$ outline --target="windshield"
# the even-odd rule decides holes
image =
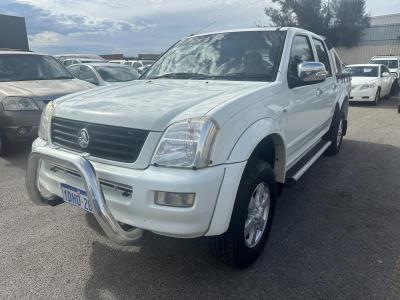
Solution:
[[[256,31],[254,32],[244,32],[222,33],[199,36],[188,38],[178,43],[172,48],[155,63],[150,68],[144,75],[143,78],[148,79],[165,78],[182,79],[216,79],[235,80],[268,81],[274,80],[280,60],[280,54],[285,36],[285,32],[271,31]]]
[[[123,82],[130,81],[134,80],[138,78],[138,74],[135,70],[130,67],[118,66],[95,66],[96,71],[98,72],[104,81],[109,82]]]
[[[381,59],[383,60],[373,60],[369,63],[376,64],[381,64],[385,65],[389,68],[398,68],[398,61],[396,60],[389,60],[385,59],[387,60]]]
[[[344,74],[349,74],[350,76],[357,77],[378,77],[378,67],[364,66],[359,66],[355,67],[346,67],[343,71]]]
[[[22,54],[2,54],[0,57],[0,82],[17,81],[40,80],[47,80],[70,79],[74,78],[57,59],[49,56]]]

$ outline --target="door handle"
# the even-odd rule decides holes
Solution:
[[[316,96],[319,96],[323,94],[323,91],[322,90],[318,88],[316,91]]]

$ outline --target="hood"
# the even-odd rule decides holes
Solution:
[[[171,122],[191,117],[198,117],[204,115],[213,108],[222,103],[242,96],[268,84],[264,82],[183,80],[174,80],[162,79],[150,81],[138,80],[127,83],[102,87],[62,98],[57,100],[54,115],[59,117],[94,123],[156,131],[163,131]]]
[[[4,96],[18,96],[29,97],[34,99],[43,100],[53,100],[64,95],[88,89],[95,86],[91,84],[77,79],[63,79],[61,80],[49,80],[27,81],[0,82],[0,92],[4,94]]]
[[[352,77],[352,78],[351,82],[353,86],[364,84],[367,84],[372,83],[377,81],[377,78],[373,77]]]

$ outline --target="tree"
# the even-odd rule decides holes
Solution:
[[[277,26],[294,26],[306,29],[327,37],[331,40],[333,44],[350,47],[357,45],[362,35],[363,30],[369,26],[369,17],[365,12],[365,0],[332,0],[332,3],[328,0],[273,0],[274,3],[278,4],[279,8],[269,7],[265,8],[266,15],[270,17],[272,25]]]

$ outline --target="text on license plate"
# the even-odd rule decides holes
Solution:
[[[63,199],[65,202],[83,209],[89,212],[93,213],[93,209],[88,199],[86,191],[81,190],[71,186],[61,183],[61,189],[63,197]]]

